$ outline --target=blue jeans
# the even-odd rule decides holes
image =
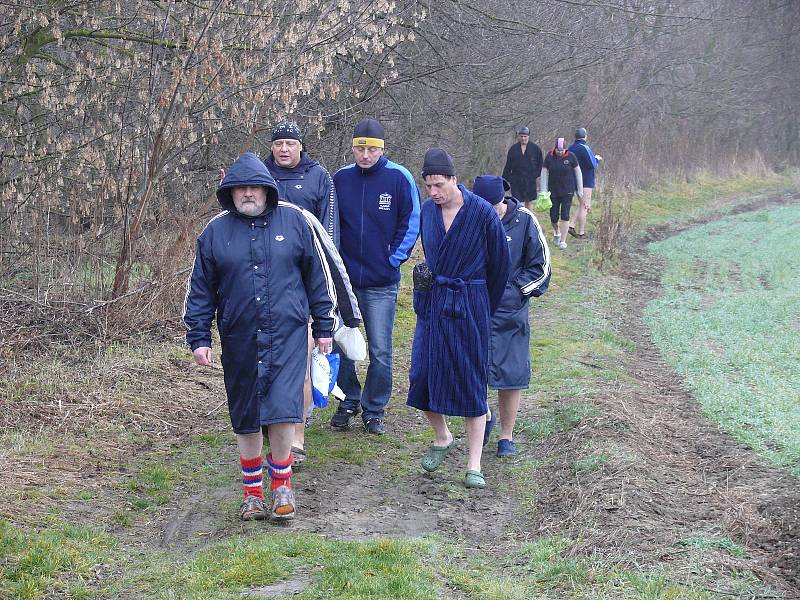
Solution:
[[[371,418],[383,418],[385,408],[390,400],[392,389],[392,336],[395,318],[398,289],[398,283],[384,287],[354,288],[355,293],[362,316],[368,344],[369,366],[362,391],[356,372],[354,362],[346,357],[339,349],[340,363],[337,383],[346,396],[341,406],[354,411],[360,404],[365,421]]]

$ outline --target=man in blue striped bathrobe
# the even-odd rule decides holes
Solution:
[[[433,148],[426,153],[422,173],[429,199],[421,209],[421,231],[426,267],[430,274],[428,286],[415,280],[414,304],[417,320],[412,350],[409,391],[407,405],[424,411],[437,437],[422,460],[422,467],[428,471],[436,470],[454,443],[444,415],[465,417],[468,447],[468,462],[464,482],[467,488],[482,488],[487,484],[481,470],[482,445],[488,407],[487,401],[488,351],[492,315],[500,303],[509,273],[509,251],[501,221],[490,204],[458,183],[452,158],[443,149]]]

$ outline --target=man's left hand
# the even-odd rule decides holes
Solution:
[[[331,352],[332,350],[333,339],[329,337],[327,338],[320,338],[316,339],[317,345],[320,353],[327,354]]]

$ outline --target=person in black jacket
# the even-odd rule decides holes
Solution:
[[[280,198],[297,205],[311,212],[321,223],[337,247],[339,247],[339,210],[337,196],[333,180],[329,172],[317,161],[312,159],[305,150],[302,132],[298,124],[292,121],[281,121],[273,127],[271,138],[271,153],[264,161],[278,187]]]
[[[543,157],[540,147],[534,143],[529,141],[530,131],[528,127],[521,127],[518,131],[517,142],[509,148],[505,165],[502,175],[509,183],[511,187],[511,194],[516,198],[524,202],[526,207],[531,210],[533,201],[537,194],[536,180],[540,175],[543,162]]]
[[[264,161],[278,187],[280,198],[307,210],[317,218],[338,249],[339,246],[339,214],[336,190],[331,175],[319,162],[310,158],[304,149],[302,132],[298,124],[292,121],[281,121],[273,127],[271,139],[271,153]],[[295,428],[295,434],[292,449],[294,459],[293,468],[299,468],[306,458],[305,439],[305,423],[299,423]],[[307,371],[303,389],[304,405],[304,413],[308,418],[313,407],[312,400],[310,371]],[[308,345],[308,355],[309,365],[314,343],[309,326]]]
[[[535,216],[513,197],[504,197],[505,179],[492,175],[480,175],[474,182],[473,191],[492,204],[503,225],[510,255],[510,274],[500,303],[492,318],[492,329],[489,352],[488,387],[497,390],[501,432],[498,439],[497,457],[514,457],[517,451],[513,439],[513,431],[522,396],[522,390],[529,386],[531,373],[529,306],[530,298],[542,296],[548,288],[551,275],[550,253],[542,230]],[[488,443],[488,436],[496,420],[492,414],[485,431],[484,444]]]

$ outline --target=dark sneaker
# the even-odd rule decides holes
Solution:
[[[336,412],[331,419],[330,424],[333,427],[339,429],[345,429],[349,427],[352,419],[360,413],[360,408],[350,409],[347,408],[340,404]]]
[[[242,521],[261,520],[266,519],[266,511],[264,501],[262,498],[252,495],[247,495],[240,506],[240,517]]]
[[[384,419],[375,417],[368,419],[364,422],[364,428],[368,433],[376,435],[384,435],[385,433]]]
[[[500,439],[498,442],[497,457],[512,457],[516,456],[517,452],[515,445],[512,440],[504,439]]]
[[[289,520],[294,519],[296,511],[295,508],[295,500],[293,490],[286,486],[281,486],[272,491],[272,505],[271,516],[273,520]]]

